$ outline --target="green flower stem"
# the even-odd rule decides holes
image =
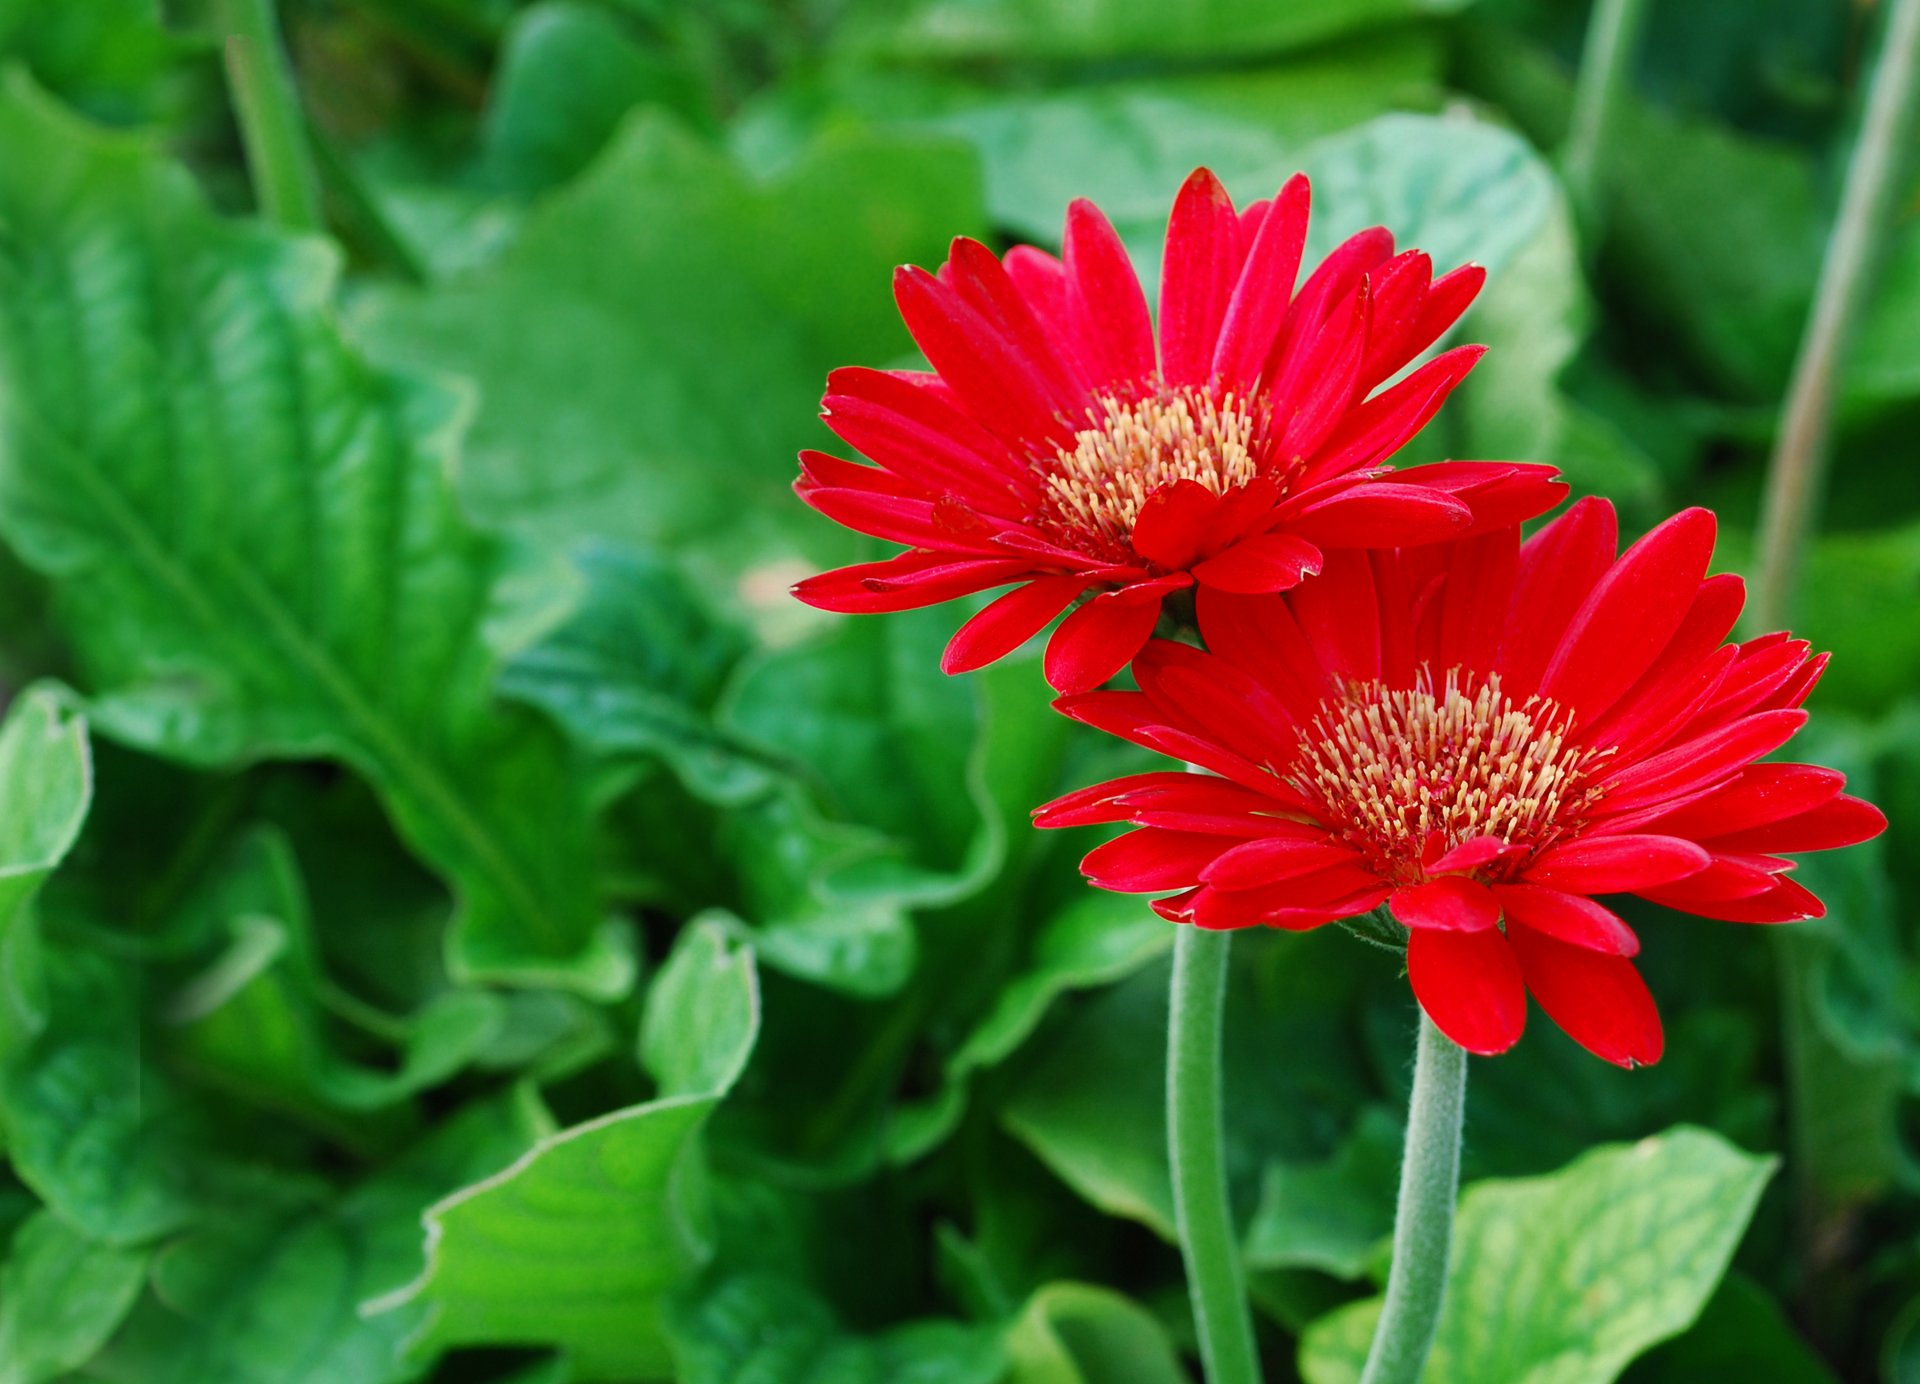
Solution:
[[[1416,1384],[1426,1362],[1443,1305],[1458,1184],[1468,1055],[1421,1014],[1415,1068],[1397,1208],[1392,1258],[1384,1306],[1360,1384]]]
[[[1759,561],[1750,613],[1751,627],[1768,632],[1786,625],[1800,558],[1819,496],[1836,393],[1836,381],[1888,219],[1888,206],[1900,174],[1915,101],[1916,65],[1920,65],[1920,0],[1892,0],[1859,134],[1850,159],[1838,217],[1827,244],[1815,301],[1796,361],[1768,473],[1759,540]]]
[[[1600,163],[1613,113],[1626,86],[1628,70],[1637,46],[1647,6],[1646,0],[1597,0],[1589,21],[1562,160],[1563,175],[1575,213],[1588,232],[1587,241],[1591,246],[1601,204]]]
[[[1172,982],[1167,1075],[1169,1145],[1178,1231],[1207,1384],[1258,1384],[1260,1373],[1228,1196],[1224,1156],[1221,1056],[1224,1005],[1231,934],[1186,925],[1176,928]]]
[[[316,232],[323,226],[315,168],[309,139],[290,68],[280,43],[273,0],[217,0],[216,21],[225,38],[226,71],[254,188],[263,216],[292,231]]]

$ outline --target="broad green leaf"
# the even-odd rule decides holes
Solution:
[[[630,547],[600,542],[585,544],[571,559],[584,580],[584,595],[568,619],[511,661],[501,676],[499,691],[544,710],[588,754],[605,761],[655,753],[666,760],[691,790],[712,801],[733,802],[766,789],[775,771],[762,752],[715,725],[715,709],[729,673],[749,648],[744,632],[713,610],[697,587],[668,560]]]
[[[1175,8],[1142,0],[916,0],[903,8],[876,3],[866,6],[871,25],[861,34],[867,44],[890,55],[922,59],[1052,58],[1063,59],[1224,56],[1237,60],[1309,46],[1353,31],[1377,29],[1420,16],[1445,13],[1465,7],[1469,0],[1303,0],[1280,7],[1247,0],[1208,0]]]
[[[43,1209],[26,1222],[15,1235],[0,1281],[0,1384],[41,1384],[84,1366],[116,1328],[136,1298],[145,1279],[148,1254],[95,1241]]]
[[[1764,1379],[1770,1384],[1838,1384],[1838,1379],[1786,1317],[1780,1305],[1753,1281],[1737,1271],[1729,1273],[1690,1329],[1634,1364],[1624,1376],[1626,1384],[1692,1384],[1706,1380]]]
[[[371,369],[341,342],[329,314],[337,263],[326,247],[211,216],[183,173],[143,143],[85,129],[15,78],[0,97],[0,143],[39,150],[34,167],[0,179],[0,215],[10,227],[0,317],[0,363],[8,384],[0,478],[0,532],[57,586],[63,624],[85,661],[99,728],[128,743],[203,765],[270,757],[336,757],[375,782],[400,832],[453,882],[460,905],[453,936],[459,966],[476,975],[553,980],[616,994],[630,982],[630,966],[600,939],[587,813],[566,751],[544,725],[492,702],[493,639],[525,641],[530,612],[494,601],[508,562],[500,544],[463,523],[446,484],[463,407],[444,387]]]
[[[164,1016],[179,1032],[178,1057],[199,1075],[211,1075],[246,1094],[292,1107],[320,1127],[350,1134],[367,1120],[328,1115],[329,1110],[367,1111],[389,1106],[450,1077],[491,1043],[507,1021],[507,1004],[498,996],[478,990],[448,989],[410,1018],[388,1021],[401,1049],[394,1070],[387,1071],[343,1057],[326,1035],[330,986],[321,968],[305,886],[288,842],[277,830],[264,828],[240,840],[216,882],[218,914],[229,939],[217,958],[169,999]]]
[[[0,729],[0,790],[8,809],[0,815],[0,1055],[7,1055],[45,1021],[39,940],[25,913],[34,896],[77,839],[91,801],[92,773],[86,722],[63,707],[59,692],[44,687],[26,693],[13,705]]]
[[[1077,1283],[1057,1283],[1041,1289],[1031,1297],[1009,1333],[1007,1348],[1012,1367],[1007,1384],[1098,1384],[1125,1379],[1130,1384],[1187,1384],[1188,1378],[1160,1322],[1138,1304],[1104,1287]]]
[[[767,1274],[737,1276],[675,1308],[667,1320],[677,1384],[732,1384],[761,1379],[787,1384],[996,1384],[1005,1378],[1006,1364],[996,1332],[947,1322],[915,1322],[870,1337],[850,1334],[819,1299],[799,1285]]]
[[[1193,168],[1205,164],[1245,197],[1270,197],[1290,167],[1281,167],[1309,143],[1399,106],[1437,102],[1443,55],[1434,35],[1405,29],[1359,45],[1303,55],[1269,69],[1099,79],[1030,90],[915,71],[851,69],[819,87],[793,86],[744,114],[733,139],[760,160],[796,140],[795,130],[851,119],[959,136],[977,149],[983,165],[987,211],[996,224],[1030,241],[1057,243],[1068,203],[1086,196],[1102,207],[1142,263],[1157,263],[1170,203],[1179,184]]]
[[[169,33],[162,21],[160,0],[96,0],[84,5],[45,5],[33,0],[0,0],[0,62],[25,64],[37,80],[97,118],[118,123],[136,123],[175,114],[180,95],[173,63],[188,51],[189,43]]]
[[[309,1384],[376,1384],[417,1378],[418,1372],[403,1356],[405,1337],[418,1318],[406,1313],[367,1315],[361,1302],[405,1282],[421,1269],[421,1215],[430,1203],[453,1188],[494,1173],[534,1142],[541,1112],[526,1098],[510,1095],[466,1108],[443,1123],[419,1145],[342,1197],[330,1200],[311,1187],[271,1183],[210,1210],[191,1232],[169,1243],[155,1260],[153,1292],[94,1369],[105,1378],[130,1384]]]
[[[1377,1107],[1364,1115],[1333,1157],[1319,1164],[1272,1164],[1266,1171],[1259,1203],[1247,1233],[1242,1256],[1250,1269],[1312,1268],[1347,1280],[1363,1277],[1383,1242],[1391,1237],[1403,1133],[1401,1123]]]
[[[982,715],[976,691],[967,679],[946,677],[938,671],[938,657],[954,623],[950,612],[936,611],[868,619],[847,619],[808,644],[767,653],[742,668],[719,712],[725,731],[783,759],[816,790],[829,817],[874,835],[874,848],[838,865],[817,886],[825,898],[856,903],[868,899],[935,904],[963,897],[991,879],[1006,851],[1004,826],[993,806],[980,757]]]
[[[953,234],[980,229],[973,163],[965,150],[941,139],[853,134],[829,141],[769,185],[751,182],[725,157],[656,113],[636,113],[587,172],[537,207],[513,244],[491,267],[430,289],[373,296],[357,319],[360,333],[381,356],[455,373],[478,384],[481,398],[461,475],[462,493],[479,517],[565,543],[593,534],[706,553],[701,571],[726,597],[793,613],[785,588],[814,561],[852,556],[849,540],[792,500],[795,448],[826,439],[814,420],[824,374],[841,363],[885,363],[909,346],[888,297],[891,266],[930,257]]]
[[[690,1280],[712,1251],[698,1135],[740,1073],[759,1029],[759,997],[752,953],[729,946],[719,928],[709,925],[687,930],[650,991],[640,1054],[662,1090],[657,1099],[601,1116],[544,1138],[508,1169],[447,1198],[427,1211],[428,1265],[418,1279],[377,1303],[378,1310],[420,1318],[415,1351],[469,1344],[554,1345],[565,1350],[585,1378],[665,1379],[672,1368],[659,1322],[664,1296]]]
[[[1224,1054],[1229,1174],[1237,1204],[1250,1213],[1263,1167],[1274,1159],[1303,1161],[1326,1156],[1376,1088],[1345,1027],[1366,986],[1394,980],[1372,951],[1330,931],[1310,934],[1236,935]],[[1168,966],[1152,965],[1091,1001],[1022,1072],[1002,1112],[1003,1125],[1090,1203],[1107,1213],[1139,1221],[1169,1241],[1174,1238],[1172,1196],[1165,1141],[1164,1067]]]
[[[1118,983],[1171,948],[1172,928],[1133,897],[1111,895],[1079,888],[1074,900],[1038,930],[1027,967],[999,985],[991,1006],[943,1064],[944,1088],[931,1102],[899,1107],[889,1139],[890,1156],[902,1162],[918,1157],[949,1131],[964,1109],[968,1084],[977,1072],[1000,1065],[1030,1037],[1055,1001],[1067,992]]]
[[[1439,1384],[1606,1384],[1648,1347],[1688,1328],[1715,1290],[1776,1162],[1745,1153],[1706,1131],[1681,1127],[1637,1144],[1596,1148],[1559,1172],[1534,1178],[1474,1183],[1464,1191],[1457,1216],[1446,1300],[1423,1380]],[[1358,1379],[1378,1315],[1379,1298],[1340,1309],[1312,1326],[1301,1344],[1300,1369],[1309,1384],[1339,1384]]]
[[[637,42],[614,13],[573,0],[543,0],[518,14],[503,40],[484,124],[485,162],[494,177],[513,190],[536,191],[567,180],[589,164],[630,109],[639,104],[659,105],[694,120],[703,116],[703,95],[690,71]]]

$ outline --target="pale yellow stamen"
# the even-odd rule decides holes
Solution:
[[[1048,521],[1066,534],[1104,546],[1127,545],[1143,504],[1156,490],[1179,480],[1193,480],[1218,495],[1245,485],[1256,476],[1257,419],[1244,402],[1229,394],[1217,401],[1204,391],[1182,389],[1129,401],[1105,398],[1095,424],[1077,431],[1073,450],[1062,449],[1040,469]]]
[[[1600,790],[1591,771],[1607,752],[1568,743],[1572,714],[1550,699],[1533,696],[1517,704],[1502,691],[1497,675],[1475,685],[1455,669],[1438,691],[1424,669],[1414,689],[1389,690],[1377,682],[1355,682],[1328,703],[1303,735],[1293,785],[1323,801],[1333,824],[1349,841],[1403,882],[1419,878],[1423,854],[1485,835],[1536,851],[1572,830]]]

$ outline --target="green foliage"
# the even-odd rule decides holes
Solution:
[[[1704,1131],[1680,1128],[1636,1145],[1597,1148],[1556,1174],[1523,1180],[1482,1182],[1466,1190],[1459,1207],[1445,1304],[1424,1379],[1465,1384],[1556,1380],[1574,1384],[1608,1381],[1647,1346],[1685,1329],[1699,1313],[1724,1269],[1773,1169],[1772,1160],[1747,1155]],[[1302,1342],[1301,1371],[1310,1384],[1358,1380],[1380,1305],[1376,1298],[1344,1308],[1315,1324]]]
[[[1146,761],[1053,715],[1032,651],[959,679],[936,667],[961,608],[853,619],[805,611],[786,588],[822,565],[882,556],[793,500],[795,449],[833,444],[815,414],[829,369],[917,364],[888,292],[895,264],[936,264],[954,234],[1053,249],[1074,196],[1107,209],[1151,288],[1173,189],[1204,162],[1245,202],[1311,172],[1315,254],[1369,223],[1490,279],[1456,336],[1492,349],[1407,457],[1540,458],[1619,503],[1629,530],[1701,500],[1721,510],[1723,567],[1745,564],[1774,413],[1814,286],[1874,6],[1653,6],[1591,216],[1575,218],[1558,172],[1581,15],[1543,0],[796,0],[383,0],[275,6],[319,148],[330,234],[302,239],[231,211],[255,206],[223,82],[214,4],[0,4],[0,847],[0,1384],[95,1378],[113,1384],[619,1384],[1174,1384],[1199,1378],[1171,1221],[1162,1088],[1169,925],[1077,876],[1095,833],[1035,833],[1031,807]],[[1920,414],[1920,241],[1911,182],[1842,380],[1828,517],[1806,561],[1797,628],[1834,654],[1804,756],[1840,765],[1894,820],[1886,842],[1802,865],[1829,916],[1769,935],[1647,909],[1633,917],[1668,1030],[1667,1058],[1630,1074],[1595,1063],[1537,1017],[1515,1053],[1473,1065],[1462,1233],[1434,1377],[1451,1381],[1904,1380],[1920,1361],[1920,1164],[1911,1145],[1920,1045],[1911,920],[1920,885],[1920,495],[1910,441]],[[1412,1009],[1393,962],[1335,932],[1237,938],[1228,1025],[1229,1173],[1271,1378],[1352,1379],[1388,1249]]]

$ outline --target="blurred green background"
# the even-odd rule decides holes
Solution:
[[[938,262],[953,234],[1054,245],[1068,200],[1093,196],[1152,278],[1173,190],[1204,163],[1244,202],[1311,172],[1318,251],[1365,224],[1492,277],[1460,333],[1493,349],[1410,456],[1550,460],[1641,529],[1687,503],[1721,510],[1723,567],[1744,568],[1781,400],[1813,292],[1882,19],[1874,3],[1658,0],[1577,210],[1559,170],[1588,7],[1545,0],[538,0],[285,0],[278,11],[322,196],[322,236],[261,223],[220,57],[237,4],[0,0],[0,675],[11,701],[0,766],[0,1380],[204,1384],[676,1380],[699,1384],[1162,1384],[1195,1377],[1161,1132],[1168,925],[1078,881],[1085,835],[1032,833],[1028,807],[1135,761],[1051,715],[1033,659],[950,681],[936,663],[959,612],[821,618],[784,594],[797,576],[872,552],[788,492],[830,367],[912,360],[888,294],[894,264]],[[1920,1184],[1909,1137],[1920,1058],[1912,901],[1920,897],[1920,182],[1909,131],[1892,227],[1840,385],[1830,492],[1795,603],[1795,629],[1836,654],[1798,753],[1843,766],[1894,821],[1886,839],[1803,866],[1831,915],[1774,933],[1642,910],[1643,962],[1669,1026],[1664,1063],[1628,1074],[1584,1056],[1539,1016],[1514,1054],[1473,1064],[1461,1236],[1432,1381],[1920,1381]],[[1392,960],[1335,931],[1237,945],[1227,1053],[1232,1169],[1270,1380],[1354,1380],[1383,1263],[1415,1011]]]

